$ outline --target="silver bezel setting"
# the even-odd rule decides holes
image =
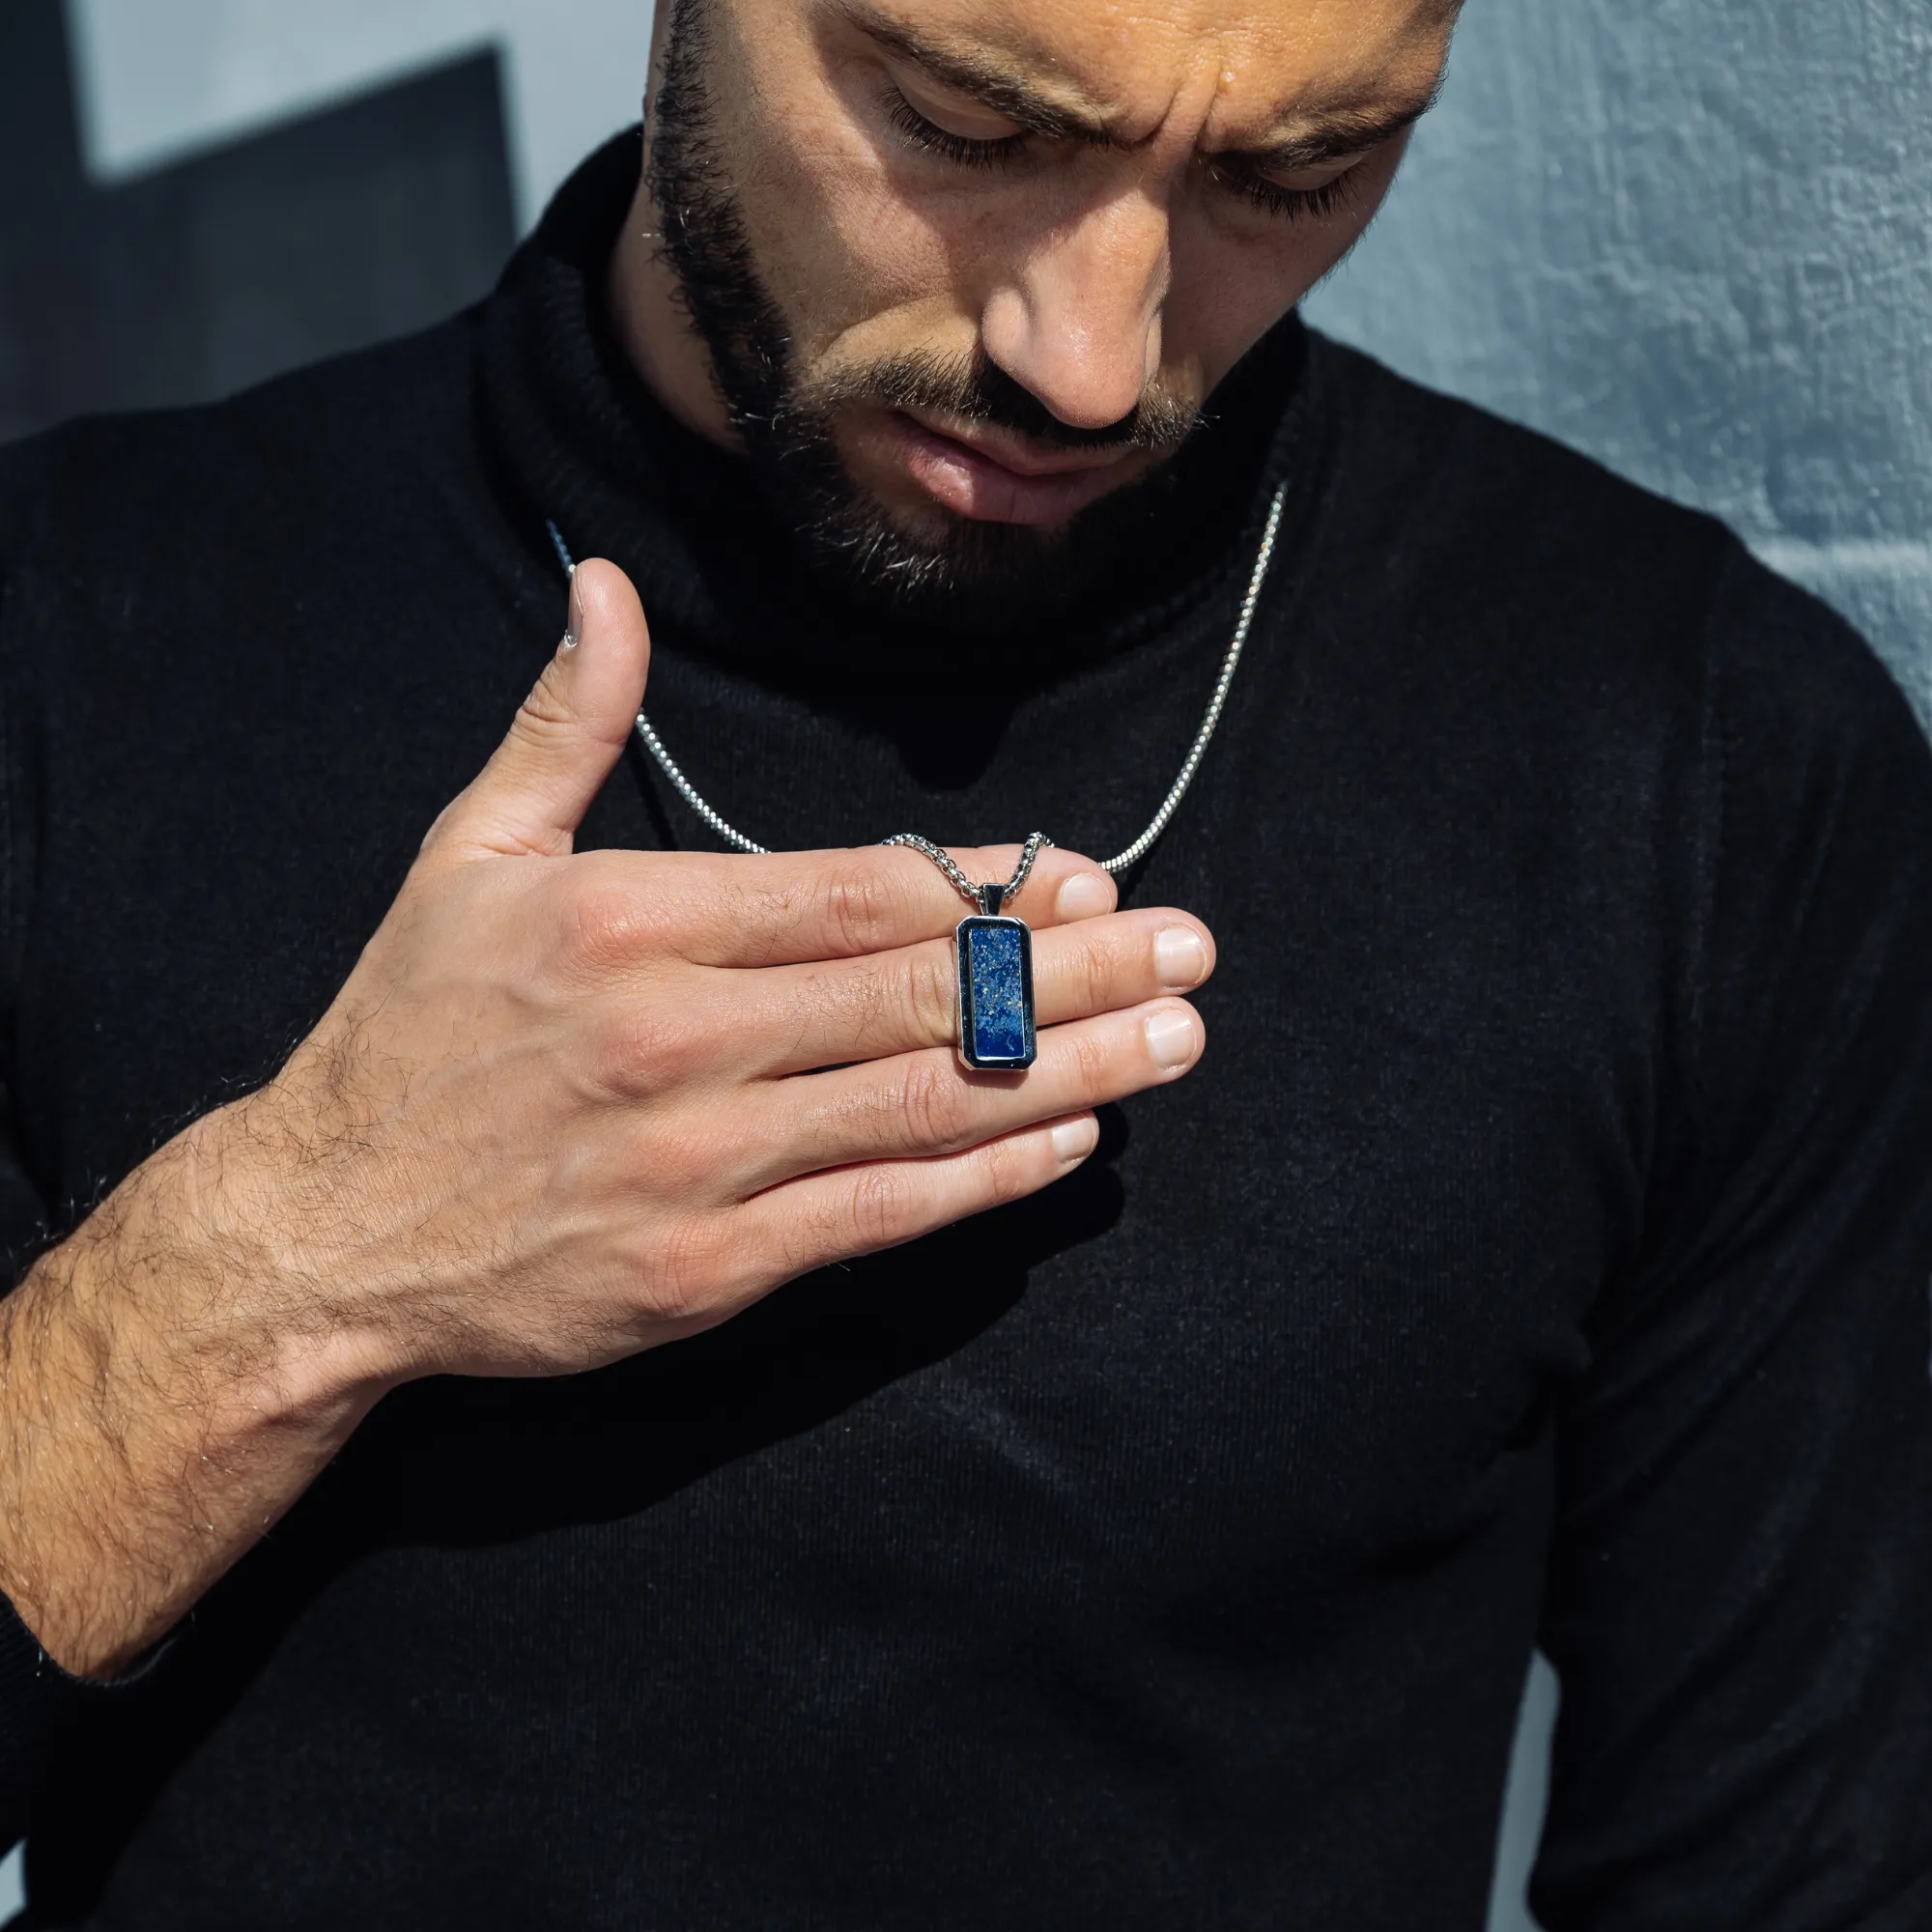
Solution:
[[[1037,1056],[1031,932],[1025,922],[1014,917],[973,914],[960,921],[955,928],[955,953],[959,1005],[959,1055],[966,1065],[976,1070],[1017,1072],[1032,1066]],[[975,929],[1016,928],[1021,936],[1019,948],[1024,1051],[1020,1057],[983,1058],[973,1049],[977,1029],[969,957],[968,934]]]

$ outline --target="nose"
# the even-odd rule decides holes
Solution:
[[[981,342],[988,358],[1027,389],[1059,419],[1075,427],[1099,430],[1129,414],[1160,365],[1161,308],[1172,271],[1167,212],[1139,190],[1091,208],[1077,222],[1055,233],[1031,251],[1017,272],[993,289],[981,311]]]

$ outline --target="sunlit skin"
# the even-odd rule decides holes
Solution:
[[[1096,430],[1121,420],[1154,380],[1184,404],[1203,403],[1235,363],[1354,242],[1387,192],[1412,124],[1438,87],[1456,10],[1438,0],[1166,0],[1159,8],[1089,0],[709,0],[718,138],[761,274],[792,332],[795,374],[805,385],[913,347],[952,357],[982,353],[1066,424]],[[957,517],[1052,526],[1143,472],[1153,454],[1030,446],[1004,430],[863,404],[842,410],[834,434],[849,471],[909,529]],[[642,188],[613,260],[612,298],[621,335],[648,384],[682,422],[720,444],[735,440],[704,350],[684,319]]]

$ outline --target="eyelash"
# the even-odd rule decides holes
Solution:
[[[955,164],[973,168],[995,168],[1009,165],[1029,137],[1025,131],[993,139],[977,139],[951,133],[921,114],[896,88],[886,88],[881,98],[889,119],[906,149],[935,155]],[[1327,216],[1344,204],[1351,190],[1355,171],[1352,167],[1317,189],[1287,189],[1262,176],[1228,167],[1213,166],[1209,174],[1264,213],[1285,219]]]
[[[1212,170],[1215,176],[1264,213],[1288,219],[1321,218],[1334,213],[1348,201],[1354,187],[1356,168],[1352,166],[1316,188],[1294,189],[1282,186],[1260,175],[1221,166]]]
[[[960,165],[979,168],[999,167],[1010,162],[1028,137],[1024,131],[994,139],[976,139],[952,133],[919,113],[896,88],[888,88],[881,97],[890,120],[906,147],[916,152],[930,153]]]

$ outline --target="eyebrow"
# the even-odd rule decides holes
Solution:
[[[1342,110],[1319,118],[1307,132],[1253,150],[1229,151],[1253,163],[1284,169],[1303,168],[1365,152],[1392,139],[1415,124],[1435,106],[1442,89],[1440,78],[1426,93],[1380,111]]]
[[[1061,103],[1019,72],[984,57],[930,40],[912,27],[886,18],[855,0],[846,0],[839,10],[852,27],[941,83],[1039,134],[1096,145],[1120,145],[1097,115],[1085,115]]]
[[[845,0],[838,10],[852,27],[935,80],[1039,135],[1105,148],[1128,148],[1097,112],[1084,113],[1054,98],[1025,74],[981,55],[930,40],[909,25],[884,17],[859,0]],[[1378,110],[1340,110],[1319,117],[1308,129],[1286,140],[1249,149],[1216,151],[1226,157],[1282,169],[1302,168],[1362,153],[1391,139],[1415,123],[1433,107],[1440,92],[1440,79],[1427,93]]]

